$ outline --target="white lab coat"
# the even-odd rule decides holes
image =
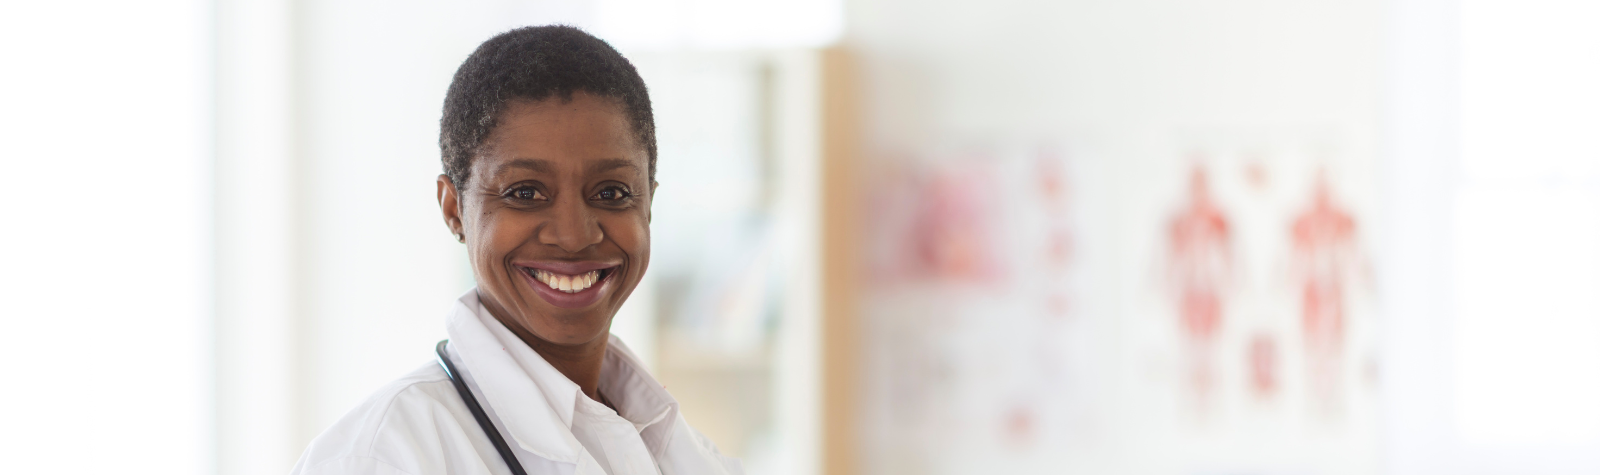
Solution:
[[[722,456],[710,441],[687,425],[678,411],[678,404],[615,336],[611,337],[599,389],[619,410],[614,411],[582,394],[580,389],[497,321],[480,305],[475,288],[459,299],[448,317],[449,356],[528,474],[630,475],[637,474],[742,475],[738,460]],[[354,474],[466,475],[511,473],[437,362],[431,362],[377,391],[313,441],[294,468],[295,475]]]

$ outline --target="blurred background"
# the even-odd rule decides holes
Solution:
[[[680,400],[687,419],[756,474],[1080,473],[1111,474],[1551,474],[1600,472],[1600,141],[1600,5],[1578,0],[1123,0],[523,0],[415,1],[160,0],[7,3],[0,7],[0,134],[8,221],[0,238],[0,355],[8,363],[0,398],[0,466],[13,473],[285,474],[311,438],[381,385],[430,360],[450,302],[473,285],[463,250],[443,227],[434,197],[439,107],[455,67],[485,38],[520,25],[574,23],[613,43],[640,68],[655,101],[661,156],[651,272],[613,325]]]

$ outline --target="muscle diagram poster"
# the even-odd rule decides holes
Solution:
[[[1150,181],[1123,202],[1121,263],[1125,266],[1119,298],[1122,360],[1129,378],[1122,391],[1133,430],[1170,436],[1164,444],[1151,444],[1152,451],[1173,453],[1169,466],[1149,466],[1151,473],[1372,473],[1377,467],[1378,434],[1376,396],[1381,367],[1376,351],[1380,313],[1375,278],[1378,188],[1376,162],[1333,131],[1281,132],[1213,130],[1178,134],[1167,153],[1136,174]]]

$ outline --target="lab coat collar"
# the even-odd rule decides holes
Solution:
[[[576,464],[581,446],[570,430],[578,386],[563,375],[507,329],[484,308],[474,287],[460,298],[447,320],[447,331],[452,347],[460,356],[465,372],[471,375],[484,401],[494,412],[506,433],[523,449],[550,460]]]
[[[523,449],[552,461],[578,463],[583,448],[572,432],[573,414],[582,392],[580,387],[557,370],[490,314],[482,304],[475,287],[460,298],[447,319],[447,334],[465,369],[509,436]],[[600,389],[617,407],[618,415],[640,427],[642,440],[655,456],[661,457],[678,419],[678,403],[644,369],[635,355],[613,335],[603,364]]]
[[[649,375],[640,361],[622,341],[613,335],[608,341],[608,350],[603,365],[599,390],[616,406],[618,415],[631,422],[639,429],[642,440],[651,453],[659,458],[672,434],[672,427],[678,417],[679,404],[658,381]]]

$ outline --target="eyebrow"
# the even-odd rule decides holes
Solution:
[[[525,158],[517,158],[500,165],[495,171],[493,175],[498,176],[513,168],[519,168],[531,170],[535,172],[546,173],[552,172],[553,168],[552,164],[548,160]]]
[[[639,166],[632,160],[616,158],[618,159],[606,159],[597,161],[590,165],[590,173],[597,173],[605,172],[621,168],[631,168],[638,172]]]

